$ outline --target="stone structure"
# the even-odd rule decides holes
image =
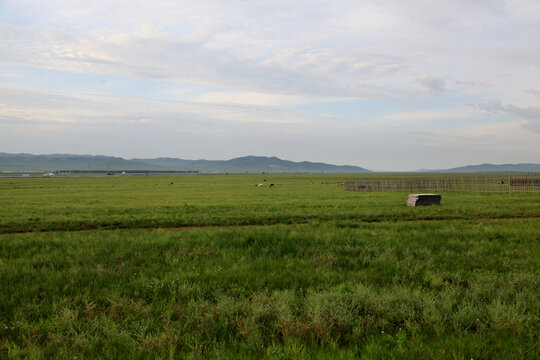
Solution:
[[[440,205],[441,199],[441,195],[439,194],[410,194],[408,198],[407,205],[410,206],[419,206],[436,205]]]

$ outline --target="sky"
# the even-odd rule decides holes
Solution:
[[[480,163],[540,163],[540,0],[357,0],[203,0],[195,1],[83,0],[0,0],[0,152],[44,154],[59,153],[106,155],[133,158],[169,157],[223,160],[246,155],[273,156],[295,161],[318,161],[341,165],[355,165],[374,170],[405,171],[423,168],[440,169]]]

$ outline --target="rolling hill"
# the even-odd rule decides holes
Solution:
[[[284,173],[288,172],[295,173],[365,173],[370,171],[360,167],[345,165],[341,166],[317,162],[296,162],[280,159],[276,157],[250,156],[241,157],[228,160],[187,160],[176,158],[132,159],[128,160],[118,157],[107,156],[59,154],[45,155],[19,154],[0,153],[0,171],[6,172],[47,171],[72,170],[85,171],[143,170],[158,171],[172,170],[179,171],[198,171],[204,173],[238,173],[251,172]]]

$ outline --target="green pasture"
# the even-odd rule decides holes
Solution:
[[[442,207],[410,209],[406,206],[407,192],[385,193],[347,192],[339,185],[347,178],[354,179],[354,175],[268,175],[175,176],[65,178],[0,178],[0,233],[52,230],[66,230],[207,226],[290,224],[317,222],[349,223],[412,220],[502,218],[534,217],[540,215],[540,195],[514,195],[444,194]],[[276,185],[271,188],[267,186],[271,183]],[[257,187],[260,182],[266,186]]]
[[[406,207],[407,193],[346,192],[339,184],[355,175],[266,175],[225,175],[69,178],[0,178],[0,358],[19,359],[149,359],[182,358],[355,359],[540,359],[540,195],[443,194],[442,206],[416,208]]]

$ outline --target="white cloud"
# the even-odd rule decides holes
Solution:
[[[286,107],[299,104],[313,102],[313,99],[304,97],[273,94],[254,92],[208,92],[198,96],[193,101],[198,102],[216,104],[229,104],[250,105],[254,105],[276,107]]]
[[[523,125],[525,128],[537,133],[540,133],[540,107],[536,106],[531,106],[503,105],[499,99],[493,99],[484,103],[480,103],[476,105],[478,109],[493,113],[505,113],[517,116],[518,117],[527,120]]]
[[[399,68],[394,59],[366,54],[354,54],[344,57],[333,51],[317,52],[294,51],[293,56],[286,58],[279,55],[274,59],[259,62],[231,54],[224,50],[205,48],[204,44],[174,40],[158,34],[144,35],[120,33],[94,33],[82,38],[77,38],[54,31],[34,31],[13,26],[3,26],[10,29],[3,34],[4,45],[0,60],[12,64],[25,64],[59,70],[65,70],[82,73],[115,74],[224,87],[243,92],[277,92],[288,95],[379,97],[403,96],[406,89],[371,84],[375,79]],[[21,38],[26,38],[26,44],[22,45]],[[359,61],[365,65],[358,68]]]
[[[249,123],[271,124],[302,123],[306,121],[306,115],[297,112],[292,109],[282,109],[274,107],[257,106],[259,104],[235,104],[203,103],[176,101],[167,101],[111,94],[55,92],[9,86],[0,86],[0,119],[19,119],[22,123],[26,121],[49,124],[58,123],[65,123],[71,126],[99,126],[105,129],[107,125],[114,124],[151,123],[157,126],[169,126],[184,125],[190,123],[207,126],[226,127],[234,123],[238,124]]]
[[[457,120],[471,118],[471,111],[461,108],[454,109],[443,109],[436,111],[409,111],[407,112],[403,111],[383,116],[378,119],[379,122],[388,123],[395,125],[402,125],[434,123],[449,123]]]
[[[11,77],[16,76],[15,74],[8,72],[0,70],[0,77]]]
[[[397,1],[352,3],[343,1],[254,2],[212,1],[198,2],[187,7],[175,1],[162,1],[150,4],[143,1],[85,2],[50,1],[46,2],[25,1],[21,3],[7,2],[10,7],[24,11],[35,26],[4,25],[0,33],[3,45],[0,61],[85,73],[116,74],[215,86],[236,92],[255,92],[297,96],[297,95],[401,99],[422,94],[416,88],[416,81],[435,95],[447,91],[446,78],[466,79],[470,83],[490,83],[494,73],[500,72],[504,83],[498,85],[500,91],[512,92],[517,85],[532,84],[532,78],[526,69],[538,64],[538,48],[529,33],[534,24],[520,22],[534,2],[479,1],[472,3],[450,1],[432,2],[418,0],[405,2]],[[520,42],[506,37],[509,28],[519,35]],[[419,77],[414,73],[441,74],[445,76],[423,75]],[[517,61],[525,65],[518,68],[511,65]],[[472,87],[466,91],[479,91]]]
[[[196,157],[212,157],[202,144],[211,141],[213,151],[221,155],[226,148],[241,154],[241,143],[251,152],[279,149],[285,159],[288,151],[301,159],[303,153],[342,160],[342,154],[367,153],[369,144],[388,158],[378,157],[370,167],[403,166],[418,154],[452,160],[445,150],[469,159],[467,151],[496,151],[499,141],[515,150],[505,152],[519,158],[517,138],[538,139],[540,128],[538,104],[521,99],[537,95],[540,63],[538,0],[427,1],[423,0],[360,1],[332,0],[191,1],[161,1],[3,0],[0,6],[0,65],[0,121],[3,144],[33,132],[36,145],[60,134],[94,134],[113,143],[116,134],[126,148],[139,149],[129,141],[142,141],[150,133],[157,148],[178,149],[177,135]],[[134,79],[137,89],[99,87],[85,88],[85,79],[74,85],[75,73],[94,78]],[[330,116],[308,115],[298,110],[307,106]],[[463,109],[463,103],[476,103],[475,108]],[[404,142],[401,137],[414,138],[418,143]],[[380,146],[391,141],[388,152]],[[144,94],[155,99],[126,95]],[[485,103],[481,99],[504,99]],[[362,134],[362,145],[354,139]]]

